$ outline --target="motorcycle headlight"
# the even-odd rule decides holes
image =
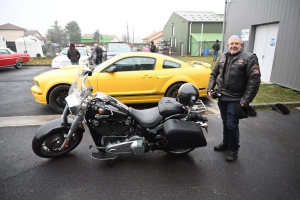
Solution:
[[[70,95],[65,98],[67,99],[65,99],[70,111],[72,115],[76,115],[77,113],[78,108],[80,105],[80,100],[77,95],[76,93],[74,93],[70,94]]]

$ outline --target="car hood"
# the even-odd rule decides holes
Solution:
[[[66,56],[57,56],[52,60],[55,61],[66,61],[70,62],[70,59]],[[80,60],[80,61],[88,58],[88,56],[81,56],[79,60]]]
[[[106,54],[109,56],[121,54],[126,52],[107,52]]]
[[[72,84],[74,80],[75,79],[79,69],[83,67],[80,65],[70,65],[68,66],[64,66],[63,68],[59,69],[51,70],[43,73],[34,77],[34,80],[39,82],[39,83],[42,89],[44,85],[50,84],[54,84],[53,85],[57,83],[64,84]],[[86,69],[88,68],[86,67],[85,67]]]

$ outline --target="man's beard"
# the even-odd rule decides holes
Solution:
[[[235,54],[239,52],[239,50],[235,49],[231,49],[228,51],[232,54]]]

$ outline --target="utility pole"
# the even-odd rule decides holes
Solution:
[[[128,26],[128,22],[127,24],[127,43],[129,43],[129,37]]]

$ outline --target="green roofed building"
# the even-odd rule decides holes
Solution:
[[[109,43],[114,42],[120,42],[116,35],[100,35],[99,38],[99,42],[101,46],[105,46]],[[93,38],[94,38],[94,34],[85,34],[81,36],[81,43],[83,43],[83,44],[92,46],[95,42]]]
[[[213,12],[201,11],[177,11],[173,12],[167,23],[165,25],[163,31],[163,37],[165,41],[170,41],[170,49],[169,51],[175,54],[196,56],[203,55],[205,48],[211,50],[212,44],[218,39],[222,45],[222,33],[223,21],[224,15]]]

